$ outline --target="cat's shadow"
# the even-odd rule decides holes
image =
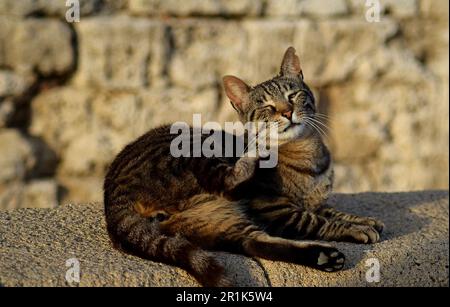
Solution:
[[[328,203],[341,211],[362,216],[370,216],[379,219],[386,225],[381,235],[380,244],[414,233],[418,232],[427,227],[431,222],[431,218],[420,212],[420,206],[436,202],[444,201],[449,199],[449,192],[440,190],[400,192],[389,193],[379,192],[370,192],[355,194],[334,194]],[[347,256],[347,260],[346,270],[351,269],[361,262],[367,252],[371,252],[377,245],[371,245],[332,242]]]
[[[381,236],[381,241],[389,240],[412,233],[417,232],[430,223],[429,218],[415,214],[412,209],[424,204],[443,200],[449,198],[448,191],[437,191],[396,192],[392,193],[374,192],[370,192],[355,194],[335,194],[329,199],[329,204],[341,211],[362,216],[369,216],[374,217],[380,220],[385,224],[385,228]]]
[[[392,193],[370,192],[355,194],[336,194],[331,197],[329,203],[337,209],[345,212],[362,216],[370,216],[379,219],[385,223],[385,229],[381,236],[381,243],[413,233],[418,232],[431,223],[430,218],[416,213],[414,209],[423,205],[444,200],[449,198],[449,191],[418,191],[416,192],[400,192]],[[266,271],[259,261],[254,261],[242,256],[225,254],[221,253],[220,257],[223,263],[234,276],[237,280],[238,284],[242,286],[263,286],[270,285],[270,276],[266,276]],[[369,245],[331,242],[349,256],[345,270],[351,269],[361,262],[366,252],[372,249],[375,245]],[[263,270],[263,277],[255,272],[261,269]]]
[[[349,213],[364,216],[369,216],[374,217],[380,220],[386,225],[381,235],[381,239],[379,244],[400,238],[409,234],[416,233],[427,227],[432,222],[430,217],[423,213],[419,208],[424,205],[442,201],[448,201],[449,195],[448,191],[437,190],[433,191],[398,192],[391,193],[375,192],[370,192],[355,194],[335,194],[330,200],[330,204],[339,210]],[[376,248],[376,244],[372,245],[345,243],[337,243],[333,242],[347,257],[347,263],[344,269],[349,270],[356,266]]]

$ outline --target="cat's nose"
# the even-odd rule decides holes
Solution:
[[[289,119],[291,119],[292,115],[292,111],[289,111],[285,112],[282,114],[284,118],[285,117]]]

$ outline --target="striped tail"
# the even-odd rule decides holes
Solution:
[[[193,244],[181,235],[169,236],[162,233],[159,220],[146,218],[135,211],[130,203],[120,204],[110,204],[105,196],[105,210],[108,233],[116,248],[140,257],[146,259],[180,267],[188,272],[202,285],[211,287],[216,286],[230,286],[231,284],[224,274],[224,268],[217,262],[212,253],[206,251]]]

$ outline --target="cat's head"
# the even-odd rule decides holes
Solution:
[[[253,87],[246,84],[245,82],[234,76],[224,76],[223,81],[225,91],[234,109],[238,112],[240,119],[243,123],[252,122],[267,122],[275,125],[278,132],[278,139],[281,141],[287,141],[298,138],[312,131],[311,126],[316,111],[315,100],[312,92],[303,80],[303,75],[299,59],[294,48],[290,46],[286,51],[283,58],[279,74],[272,79],[264,82]]]

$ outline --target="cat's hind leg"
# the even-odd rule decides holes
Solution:
[[[187,271],[199,281],[203,286],[227,286],[232,285],[230,281],[223,273],[224,269],[215,258],[213,254],[203,249],[189,240],[189,239],[178,233],[169,234],[164,232],[162,225],[164,222],[170,219],[170,215],[163,211],[159,210],[152,210],[151,204],[143,205],[142,202],[134,202],[123,198],[112,203],[107,199],[108,204],[105,208],[107,227],[109,235],[115,247],[126,252],[140,257],[146,259],[180,267]]]
[[[328,244],[314,241],[302,241],[290,240],[278,237],[271,236],[261,231],[252,233],[243,243],[245,252],[249,255],[272,260],[288,262],[299,264],[330,272],[341,270],[344,266],[345,256],[334,247]]]
[[[204,249],[219,250],[244,254],[249,256],[294,263],[312,267],[329,272],[343,269],[345,259],[344,255],[331,245],[325,243],[310,241],[298,241],[272,236],[262,230],[263,229],[247,217],[248,203],[244,201],[232,201],[210,194],[202,194],[191,198],[183,211],[174,215],[166,221],[161,223],[163,230],[180,234]]]

